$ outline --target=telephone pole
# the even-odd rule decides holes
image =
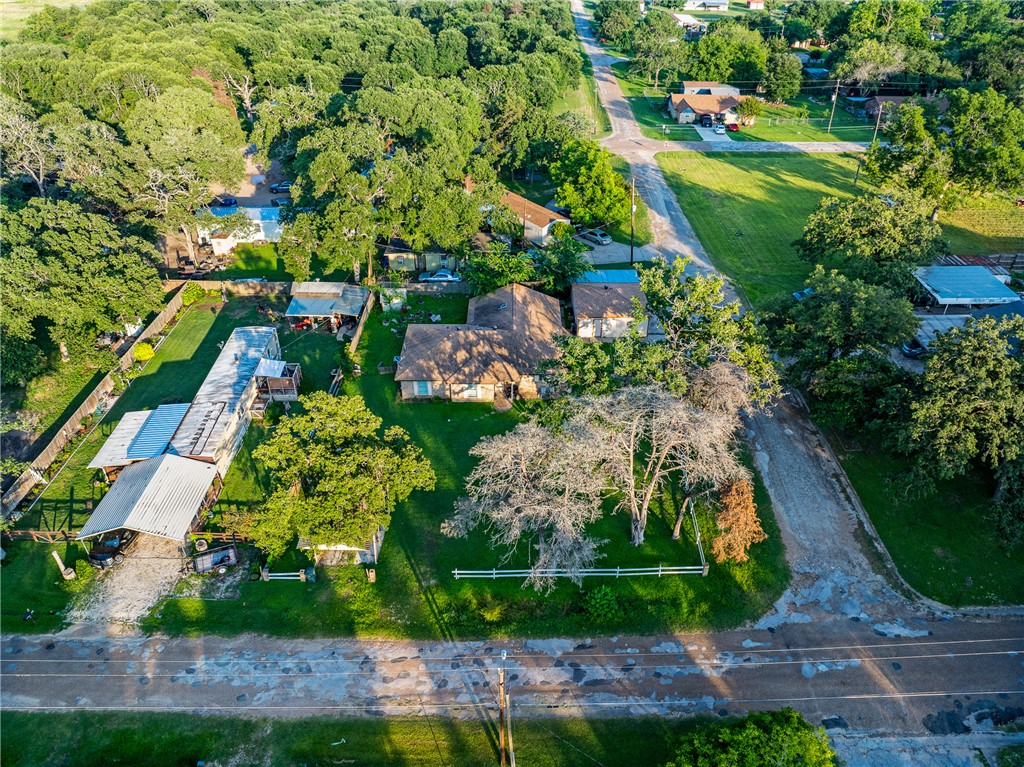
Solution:
[[[876,140],[880,125],[880,121],[882,114],[883,106],[882,102],[879,102],[875,125],[872,139],[872,143]]]
[[[512,729],[512,723],[510,699],[510,693],[506,693],[507,724],[508,728],[508,745],[510,760],[510,767],[516,767],[516,762],[513,742]]]
[[[634,266],[634,249],[635,227],[635,213],[636,209],[635,198],[635,178],[631,178],[631,208],[630,223],[631,227],[630,234],[630,265]]]
[[[504,663],[506,656],[506,651],[503,650],[501,654],[501,664],[498,669],[499,677],[499,737],[500,759],[501,767],[506,767],[505,726],[505,707],[506,701],[504,675]]]
[[[834,92],[832,99],[832,105],[827,131],[830,136],[837,100],[838,100],[838,93],[841,81],[837,79]]]

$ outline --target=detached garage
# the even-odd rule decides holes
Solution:
[[[99,503],[77,536],[81,540],[119,530],[127,530],[183,542],[187,534],[198,525],[201,513],[213,505],[219,494],[221,484],[216,465],[169,454],[159,456],[126,466],[108,492]]]

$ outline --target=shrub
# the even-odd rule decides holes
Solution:
[[[205,298],[207,291],[195,281],[187,283],[182,292],[182,305],[187,306],[191,305]]]
[[[144,342],[137,342],[134,347],[134,357],[136,362],[145,362],[152,359],[155,354],[155,352],[151,344]]]
[[[613,621],[621,617],[621,609],[614,593],[608,585],[602,585],[587,593],[584,598],[584,610],[591,620],[598,623]]]
[[[772,764],[781,767],[835,767],[836,758],[823,728],[814,728],[792,709],[788,708],[773,712],[756,712],[743,719],[727,722],[714,722],[683,737],[668,767],[734,767],[738,765]]]
[[[87,559],[77,559],[74,564],[74,568],[76,575],[75,579],[63,581],[63,588],[70,593],[75,594],[83,592],[95,576],[95,570],[89,563]]]

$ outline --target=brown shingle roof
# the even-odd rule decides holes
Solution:
[[[535,226],[543,228],[552,223],[558,221],[569,223],[567,219],[540,205],[512,192],[508,192],[502,197],[501,202],[511,208],[520,220],[525,219]]]
[[[708,114],[715,115],[725,112],[729,109],[738,106],[741,100],[734,96],[722,96],[699,94],[690,95],[677,93],[671,95],[670,99],[673,107],[678,111],[687,106],[697,114]]]
[[[564,334],[557,300],[517,284],[508,286],[470,300],[467,323],[460,325],[409,325],[395,376],[396,381],[439,381],[447,383],[506,383],[518,381],[522,376],[534,374],[540,360],[553,358],[557,350],[550,336]]]
[[[578,319],[616,318],[633,317],[633,298],[638,298],[642,306],[646,307],[646,299],[639,285],[632,283],[577,283],[572,286],[571,294],[574,313]]]

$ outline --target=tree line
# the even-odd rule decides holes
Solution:
[[[815,42],[814,54],[835,80],[873,93],[884,87],[912,93],[935,93],[969,83],[981,88],[989,86],[1019,106],[1024,106],[1024,19],[1024,3],[1001,0],[963,0],[950,4],[939,18],[933,3],[922,0],[863,0],[851,4],[840,0],[796,0],[790,4],[766,3],[766,9],[708,21],[707,32],[692,42],[669,12],[652,8],[643,17],[637,0],[601,0],[594,14],[600,36],[631,55],[631,69],[657,85],[664,79],[678,78],[731,82],[743,89],[756,90],[775,102],[795,97],[802,87],[832,88],[833,83],[819,86],[804,79],[801,63],[789,50],[793,43]],[[683,3],[670,0],[664,7],[682,10]]]

